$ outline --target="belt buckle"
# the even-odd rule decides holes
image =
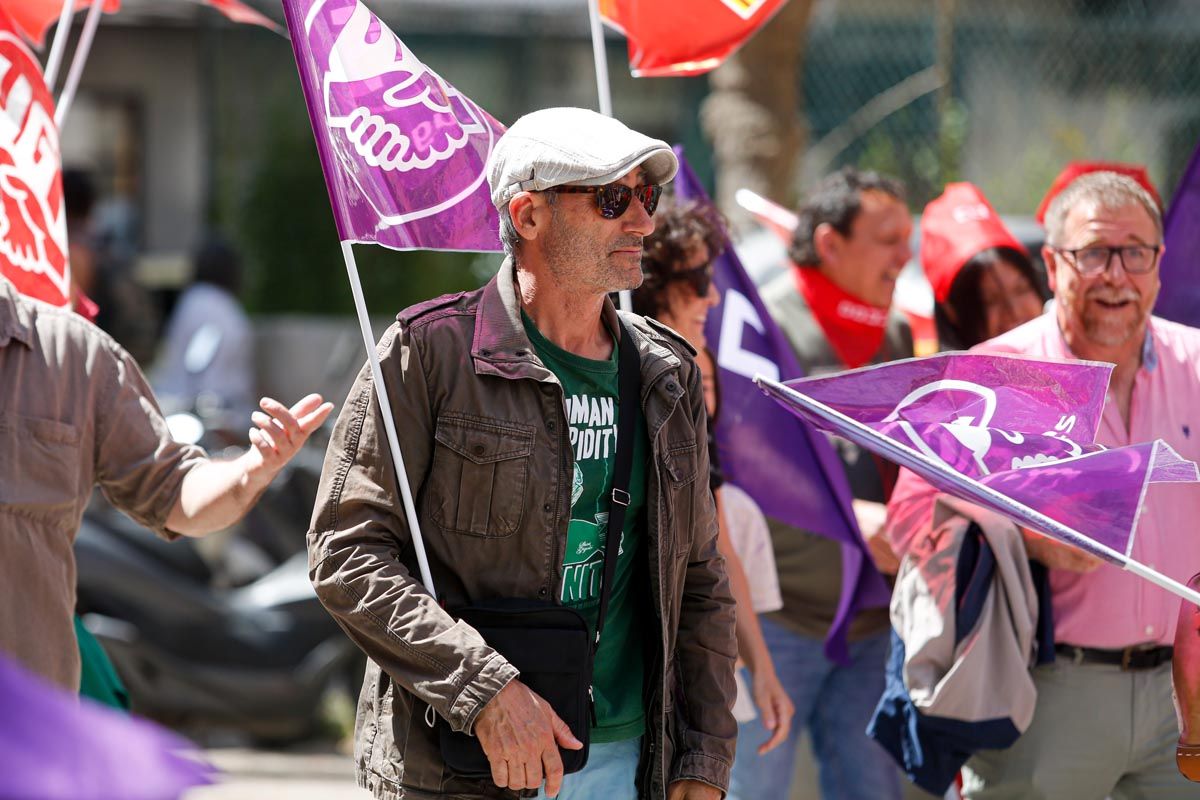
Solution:
[[[1153,669],[1164,663],[1164,659],[1159,648],[1152,646],[1136,646],[1127,648],[1122,651],[1121,667],[1122,671],[1135,671]]]

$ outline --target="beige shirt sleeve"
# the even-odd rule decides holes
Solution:
[[[766,519],[754,500],[738,486],[727,483],[722,486],[724,514],[732,539],[750,586],[751,598],[756,613],[763,613],[780,610],[783,604],[770,533]]]
[[[180,535],[166,528],[166,521],[181,492],[182,482],[188,471],[202,463],[206,457],[204,450],[196,446],[177,443],[172,439],[164,417],[142,372],[131,356],[113,342],[96,349],[91,375],[95,384],[94,399],[96,481],[110,502],[142,525],[170,540]]]

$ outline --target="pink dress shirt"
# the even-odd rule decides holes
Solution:
[[[1152,317],[1132,392],[1128,431],[1110,394],[1106,401],[1096,442],[1109,447],[1163,439],[1183,457],[1200,463],[1200,330]],[[1108,563],[1087,574],[1050,569],[1050,577],[1056,642],[1096,648],[1117,649],[1141,643],[1172,644],[1180,600],[1175,595]],[[1183,583],[1200,569],[1200,484],[1151,484],[1137,525],[1132,557]],[[887,534],[898,554],[905,552],[913,538],[929,530],[934,488],[904,469],[888,506]],[[1052,311],[974,349],[978,352],[1011,353],[1073,359]]]

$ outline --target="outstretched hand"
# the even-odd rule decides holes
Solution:
[[[333,409],[333,403],[323,402],[321,395],[314,393],[306,396],[289,409],[280,402],[270,397],[263,397],[260,402],[261,411],[252,413],[252,420],[257,427],[249,429],[250,453],[258,456],[258,464],[251,462],[250,469],[260,469],[272,477],[291,460],[307,440],[311,433],[321,426]]]
[[[271,398],[263,398],[260,405],[263,411],[251,415],[257,427],[249,431],[250,449],[234,460],[199,460],[185,476],[178,496],[167,517],[167,529],[190,536],[200,536],[229,526],[246,514],[277,474],[296,454],[312,432],[322,424],[332,410],[332,404],[324,402],[319,394],[310,394],[289,409]]]

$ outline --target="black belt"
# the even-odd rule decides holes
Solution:
[[[1119,650],[1112,650],[1082,647],[1065,644],[1055,644],[1055,650],[1059,655],[1066,656],[1076,664],[1089,663],[1116,665],[1127,671],[1153,669],[1163,664],[1170,662],[1173,656],[1173,646],[1135,646]]]

